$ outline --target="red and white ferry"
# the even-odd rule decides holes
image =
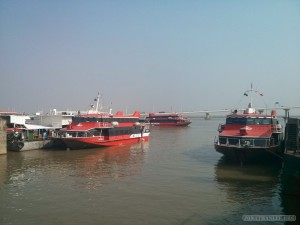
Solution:
[[[141,141],[147,141],[150,133],[149,128],[144,124],[139,122],[140,112],[136,112],[132,115],[125,115],[121,112],[117,112],[116,114],[98,112],[99,96],[95,99],[97,102],[96,110],[91,110],[86,113],[74,116],[70,125],[60,130],[59,135],[59,139],[64,143],[66,148],[71,149],[92,148],[104,146],[111,146],[122,145],[128,143],[137,143]]]
[[[247,109],[243,110],[241,114],[236,111],[226,116],[226,124],[219,124],[219,134],[215,141],[215,150],[225,155],[226,158],[243,163],[245,161],[256,161],[274,157],[278,158],[282,153],[281,147],[283,140],[283,130],[277,119],[275,110],[272,110],[270,114],[263,114],[261,109],[259,113],[252,106],[252,98]],[[258,92],[253,90],[251,86],[251,90],[246,91],[244,95],[248,96],[248,92]]]
[[[184,117],[181,114],[173,112],[175,113],[158,112],[160,113],[149,113],[145,120],[148,124],[152,125],[161,126],[188,126],[191,122],[188,118]]]

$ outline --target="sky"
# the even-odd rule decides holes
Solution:
[[[51,109],[64,110],[87,110],[99,91],[103,96],[104,105],[111,106],[114,112],[120,110],[131,112],[137,110],[146,112],[157,111],[191,111],[223,109],[245,107],[250,99],[242,94],[253,84],[253,88],[264,96],[252,96],[256,107],[281,105],[286,106],[300,106],[300,0],[294,0],[184,0],[49,0],[0,0],[0,110],[13,110],[20,112],[33,113],[39,111],[47,112]]]

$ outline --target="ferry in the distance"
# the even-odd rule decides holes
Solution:
[[[188,126],[191,122],[188,118],[184,117],[181,114],[173,112],[175,113],[158,112],[160,113],[149,113],[145,120],[146,122],[147,123],[151,125],[162,126]]]
[[[259,161],[268,158],[279,158],[282,153],[281,147],[283,140],[283,130],[277,119],[275,110],[272,110],[270,114],[263,114],[262,112],[258,112],[252,105],[252,98],[247,108],[240,113],[238,113],[236,109],[232,114],[227,115],[225,124],[219,124],[219,134],[215,141],[215,150],[225,155],[226,158],[243,163],[246,161]],[[246,91],[244,95],[248,96],[248,92],[255,92],[251,86],[251,90]]]
[[[128,143],[137,143],[141,141],[147,141],[150,133],[149,128],[144,124],[139,122],[140,112],[136,112],[131,115],[125,115],[121,112],[117,112],[116,114],[98,112],[99,96],[94,100],[97,101],[96,110],[91,110],[86,113],[74,116],[70,125],[60,130],[59,135],[59,139],[64,143],[66,148],[71,149],[92,148],[104,146],[111,146],[122,145]]]

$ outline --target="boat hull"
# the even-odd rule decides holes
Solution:
[[[99,137],[77,138],[61,138],[61,139],[64,143],[64,144],[67,149],[85,149],[89,148],[106,147],[123,145],[133,143],[139,143],[144,141],[148,141],[149,137],[150,136],[146,135],[142,137],[126,138],[110,140],[108,140],[99,139]]]
[[[158,126],[169,126],[167,127],[176,126],[187,126],[192,122],[174,122],[176,123],[172,122],[165,122],[161,123],[157,122],[152,122],[154,123],[149,123],[149,125]]]
[[[22,151],[33,150],[42,149],[53,148],[55,147],[55,143],[51,140],[41,140],[37,141],[18,141],[7,143],[7,149],[11,151]]]
[[[276,146],[268,148],[239,148],[226,146],[222,146],[215,143],[215,147],[216,151],[224,155],[226,159],[226,160],[243,163],[246,162],[262,162],[278,160],[282,160],[282,155],[280,146]]]

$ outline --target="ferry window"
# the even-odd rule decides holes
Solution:
[[[228,124],[251,124],[249,125],[254,124],[265,124],[263,125],[271,124],[271,119],[269,118],[228,118],[227,123]]]
[[[222,144],[226,144],[227,140],[228,139],[224,137],[220,137],[219,139],[219,143]]]
[[[226,120],[226,124],[232,124],[232,118],[227,118]]]
[[[78,132],[78,137],[84,137],[84,132]]]
[[[256,124],[263,124],[263,119],[261,118],[257,118],[256,120]]]
[[[247,118],[247,124],[261,124],[261,119],[259,118]]]
[[[262,124],[267,124],[265,125],[270,124],[271,124],[271,119],[269,118],[265,118],[262,120]]]
[[[93,136],[94,135],[95,136],[96,131],[95,130],[91,130],[87,132],[88,136]]]
[[[109,134],[109,133],[108,129],[103,129],[101,132],[102,135],[104,136],[108,136]]]
[[[230,118],[230,117],[226,119],[226,124],[246,124],[247,123],[247,119],[245,118]]]
[[[72,120],[72,121],[77,122],[79,122],[80,118],[76,117],[75,116]]]
[[[247,120],[247,124],[255,124],[255,119],[253,118],[248,118]]]

